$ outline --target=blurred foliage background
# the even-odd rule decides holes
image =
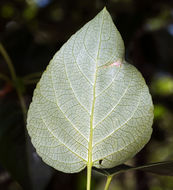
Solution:
[[[155,108],[154,113],[155,115],[152,138],[145,148],[133,159],[128,162],[133,165],[139,165],[158,161],[173,160],[173,0],[88,0],[84,1],[78,0],[0,0],[0,190],[56,190],[60,189],[69,190],[85,190],[86,176],[86,172],[84,171],[78,174],[66,174],[56,171],[44,164],[36,153],[30,142],[26,129],[25,120],[24,116],[31,101],[33,91],[37,82],[54,54],[67,41],[70,36],[92,18],[106,5],[112,17],[124,40],[126,48],[126,59],[137,67],[142,73],[150,89],[152,95]],[[137,172],[128,172],[117,177],[113,181],[109,190],[173,190],[173,178],[148,174],[149,173]],[[99,190],[104,188],[105,179],[101,176],[95,173],[93,175],[93,189]]]

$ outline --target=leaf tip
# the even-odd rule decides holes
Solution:
[[[108,12],[107,8],[106,7],[105,5],[102,11],[104,12]]]
[[[105,11],[107,11],[107,9],[105,5],[103,9]]]

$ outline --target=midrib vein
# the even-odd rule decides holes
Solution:
[[[97,63],[96,65],[96,69],[94,82],[93,89],[93,98],[92,109],[90,119],[90,135],[89,142],[88,157],[88,165],[91,166],[92,166],[92,149],[93,133],[93,120],[94,116],[95,100],[96,100],[95,93],[96,86],[97,74]]]
[[[94,78],[93,93],[93,97],[92,108],[90,118],[90,135],[89,139],[88,154],[88,168],[91,168],[93,163],[92,160],[92,152],[93,136],[93,125],[94,111],[95,107],[96,95],[96,83],[97,79],[98,67],[98,59],[100,50],[101,42],[101,36],[103,24],[104,13],[103,11],[102,19],[102,23],[100,29],[99,39],[98,50],[96,61],[96,69]]]

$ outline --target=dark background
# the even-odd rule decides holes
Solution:
[[[105,5],[113,18],[114,21],[124,40],[126,49],[126,60],[133,64],[140,70],[149,86],[152,95],[155,108],[154,113],[155,115],[152,138],[145,148],[133,159],[129,161],[130,164],[139,165],[152,162],[168,160],[173,160],[173,0],[109,0],[105,1],[101,0],[68,0],[0,0],[0,42],[4,47],[8,53],[11,59],[17,75],[16,79],[12,81],[8,66],[0,51],[0,190],[56,190],[60,189],[69,190],[84,190],[86,181],[86,171],[76,174],[65,174],[54,170],[45,165],[37,155],[30,142],[23,119],[20,95],[25,102],[27,109],[31,101],[33,91],[42,71],[44,71],[51,58],[68,39],[74,33],[97,14]],[[129,172],[114,179],[109,190],[173,190],[173,178],[148,174],[141,172]],[[103,189],[105,180],[104,178],[97,174],[93,174],[93,189],[99,190]],[[10,79],[7,80],[2,75]]]

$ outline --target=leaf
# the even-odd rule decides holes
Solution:
[[[128,171],[139,170],[156,174],[169,176],[173,176],[173,161],[163,161],[165,162],[160,162],[148,164],[136,167],[129,166],[124,164],[117,166],[113,168],[103,169],[94,168],[94,170],[104,175],[116,175],[120,173],[122,173]]]
[[[33,99],[28,112],[27,124],[27,128],[33,144],[35,146],[38,153],[46,163],[60,171],[71,173],[80,171],[88,165],[99,168],[110,168],[123,163],[140,151],[150,138],[152,131],[151,127],[153,120],[153,104],[146,84],[138,69],[124,61],[124,45],[121,37],[105,7],[97,16],[85,25],[69,39],[55,55],[41,78],[34,92]]]

